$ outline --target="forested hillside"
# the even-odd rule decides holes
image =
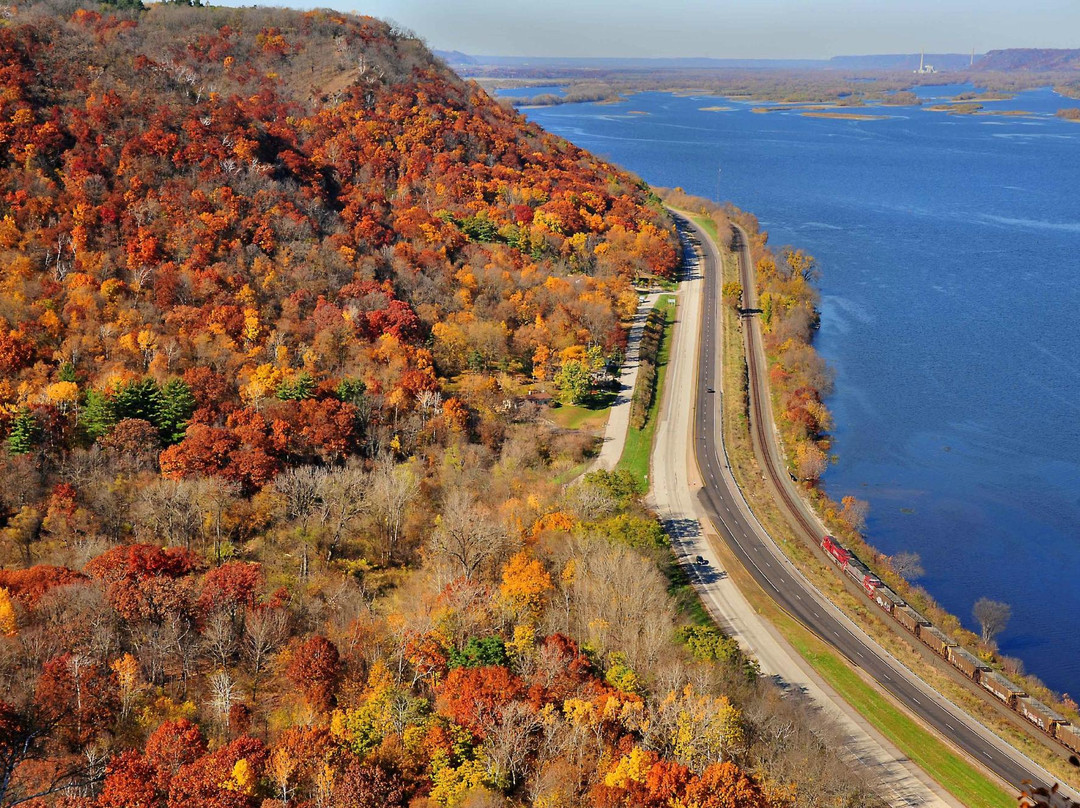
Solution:
[[[0,563],[0,804],[84,808],[253,808],[257,806],[641,806],[705,808],[871,804],[864,788],[837,757],[838,744],[806,705],[762,680],[731,640],[688,614],[667,539],[627,475],[597,472],[567,487],[556,474],[585,460],[590,440],[553,424],[529,391],[564,392],[619,359],[638,276],[670,277],[678,260],[676,235],[657,199],[637,180],[537,128],[454,76],[411,35],[373,19],[330,13],[156,6],[139,12],[52,2],[7,11],[0,30]]]

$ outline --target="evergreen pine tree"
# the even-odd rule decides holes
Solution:
[[[69,382],[73,383],[77,381],[76,371],[73,365],[69,362],[64,362],[59,369],[58,377],[59,381]]]
[[[360,406],[364,398],[366,391],[366,386],[364,382],[358,379],[346,378],[341,381],[336,390],[337,397],[343,402],[355,405]]]
[[[29,409],[22,407],[12,424],[7,440],[8,451],[12,455],[21,455],[28,454],[33,449],[40,431],[38,424]]]
[[[167,382],[161,390],[161,405],[154,421],[160,432],[162,441],[166,446],[180,442],[184,437],[188,422],[196,407],[195,398],[189,386],[178,377]]]
[[[84,404],[81,409],[79,421],[82,428],[91,441],[95,441],[109,433],[117,420],[115,410],[112,399],[103,392],[91,389],[87,391]]]
[[[131,382],[120,389],[117,393],[114,400],[114,409],[117,420],[132,419],[139,419],[147,421],[160,428],[158,421],[164,399],[160,389],[152,379],[144,379],[137,382]]]
[[[295,381],[291,383],[287,382],[283,383],[278,389],[276,394],[278,399],[283,400],[304,400],[310,398],[314,395],[315,387],[314,381],[308,373],[304,372],[296,377]]]

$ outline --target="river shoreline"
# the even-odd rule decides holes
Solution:
[[[1080,691],[1079,642],[1046,614],[1037,597],[1037,569],[1057,569],[1071,581],[1080,568],[1068,528],[1080,523],[1066,492],[1080,473],[1065,447],[1080,446],[1080,435],[1060,421],[1061,406],[1033,407],[1029,375],[1054,392],[1053,403],[1073,385],[1068,375],[1048,373],[1064,360],[1029,357],[1040,323],[1063,315],[1075,297],[1066,277],[1044,268],[1037,283],[1022,269],[1025,284],[1011,300],[988,281],[988,269],[1034,258],[1042,268],[1066,265],[1073,233],[1039,205],[1049,189],[1067,184],[1060,174],[1032,174],[1032,167],[1069,148],[1076,128],[1054,118],[1060,98],[1047,92],[994,103],[995,109],[1034,109],[1037,119],[1014,116],[912,116],[920,107],[881,108],[894,118],[869,122],[807,118],[794,109],[758,117],[744,100],[729,99],[730,112],[707,114],[705,98],[643,93],[626,104],[549,108],[528,113],[544,126],[635,171],[656,185],[680,185],[701,196],[730,196],[743,208],[759,211],[775,242],[805,245],[825,267],[819,349],[838,369],[836,392],[827,402],[835,415],[834,437],[839,461],[826,475],[825,488],[837,499],[848,492],[873,503],[867,533],[883,553],[915,549],[929,572],[920,582],[969,627],[971,602],[983,595],[1014,603],[1014,622],[1001,638],[1002,653],[1022,658],[1057,691]],[[963,166],[963,186],[935,178],[954,163]],[[950,197],[947,216],[928,217],[938,196]],[[983,328],[1010,345],[988,353]],[[991,162],[974,160],[993,146],[1002,156]],[[938,246],[965,242],[966,250],[943,254]],[[1065,586],[1063,608],[1070,608],[1075,592]],[[1055,218],[1067,218],[1076,206],[1067,202]],[[1044,189],[1038,194],[1010,190],[1012,185]],[[625,116],[631,105],[652,115]],[[970,554],[968,537],[978,541],[979,553]],[[1007,148],[1022,141],[1038,151]],[[966,90],[941,87],[952,97]],[[854,172],[855,182],[837,183]]]

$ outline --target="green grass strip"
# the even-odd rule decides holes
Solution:
[[[970,808],[1006,808],[1017,802],[1006,790],[899,708],[857,674],[843,658],[784,611],[741,570],[735,570],[733,577],[756,610],[773,623],[796,650],[834,690],[904,754],[957,799]],[[718,241],[717,225],[707,216],[694,216],[694,221]],[[743,350],[741,345],[725,345],[725,361],[737,360]],[[747,423],[735,424],[735,429],[747,429]],[[725,329],[725,339],[731,337]]]
[[[616,398],[616,393],[604,391],[592,396],[586,401],[579,404],[559,403],[551,411],[550,417],[560,427],[568,430],[601,429],[609,416],[611,407]]]
[[[894,705],[853,671],[845,661],[838,657],[800,627],[798,631],[792,631],[790,627],[780,626],[782,632],[795,648],[836,691],[902,752],[966,806],[970,808],[1005,808],[1016,804],[1015,799]]]
[[[695,223],[707,231],[711,237],[715,242],[719,242],[718,230],[715,222],[710,216],[694,215],[693,219]]]
[[[649,490],[649,472],[651,452],[657,425],[660,403],[663,396],[663,388],[670,355],[670,342],[676,314],[676,301],[674,296],[665,294],[658,299],[654,309],[664,313],[664,326],[657,359],[656,374],[656,389],[643,429],[637,429],[629,425],[623,452],[615,469],[628,471],[641,483],[643,493]],[[639,373],[637,384],[641,384],[642,378]]]

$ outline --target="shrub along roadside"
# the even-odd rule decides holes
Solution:
[[[817,482],[830,461],[832,417],[823,402],[832,384],[831,373],[812,345],[817,319],[817,293],[812,284],[817,275],[814,259],[795,248],[769,249],[767,233],[761,231],[755,216],[730,208],[725,210],[726,218],[741,225],[748,234],[755,267],[769,375],[770,402],[790,471],[800,479],[804,495],[816,510],[829,533],[838,537],[882,580],[949,637],[1019,684],[1027,693],[1053,706],[1074,720],[1080,719],[1075,702],[1068,696],[1053,691],[1034,675],[1022,676],[999,655],[997,647],[965,628],[960,619],[943,608],[929,592],[905,579],[892,564],[892,560],[872,546],[863,532],[868,504],[847,495],[838,504]]]
[[[645,490],[649,489],[648,480],[649,466],[657,419],[670,352],[670,338],[676,315],[676,301],[673,295],[662,295],[650,313],[642,339],[641,354],[641,366],[632,399],[630,422],[623,453],[616,468],[628,470]],[[636,407],[647,398],[649,404],[640,406],[644,417],[638,418]]]
[[[722,542],[717,542],[722,561],[752,605],[778,628],[788,641],[842,697],[944,787],[967,805],[1002,806],[1012,804],[1011,798],[973,767],[910,719],[859,677],[827,646],[779,608],[739,566]],[[745,491],[745,480],[756,476],[746,470],[755,462],[750,446],[749,425],[746,412],[745,367],[739,318],[726,317],[723,329],[725,441],[734,471]],[[694,220],[716,239],[718,222],[714,218],[699,216]],[[772,534],[777,521],[760,512],[761,497],[753,497],[754,508]],[[737,277],[735,263],[727,259],[723,268],[725,281]],[[785,549],[790,553],[792,546],[788,541]],[[727,225],[726,219],[721,218],[720,225]]]
[[[643,429],[649,417],[649,413],[656,394],[656,377],[658,356],[666,322],[665,311],[658,305],[649,312],[643,332],[640,345],[638,376],[631,400],[630,426],[635,429]]]
[[[952,683],[908,645],[907,641],[887,627],[877,609],[854,597],[844,589],[842,580],[830,569],[813,558],[808,547],[795,538],[785,520],[760,484],[760,473],[750,445],[741,332],[738,318],[727,317],[724,326],[725,441],[736,478],[762,522],[781,547],[816,583],[825,594],[858,622],[891,653],[899,656],[923,678],[985,723],[1061,779],[1072,782],[1063,760],[1017,725],[1003,720],[992,705],[973,693]],[[726,232],[733,211],[713,206],[712,216],[708,210],[694,218],[715,240],[720,232]],[[826,524],[854,548],[863,547],[862,540],[851,541],[835,522],[840,507],[835,505],[835,512],[826,516]],[[732,281],[738,278],[737,264],[730,254],[724,262],[724,280]],[[862,696],[842,690],[843,695],[854,704]],[[699,205],[686,205],[690,211],[701,209]],[[874,559],[868,551],[863,560]]]

